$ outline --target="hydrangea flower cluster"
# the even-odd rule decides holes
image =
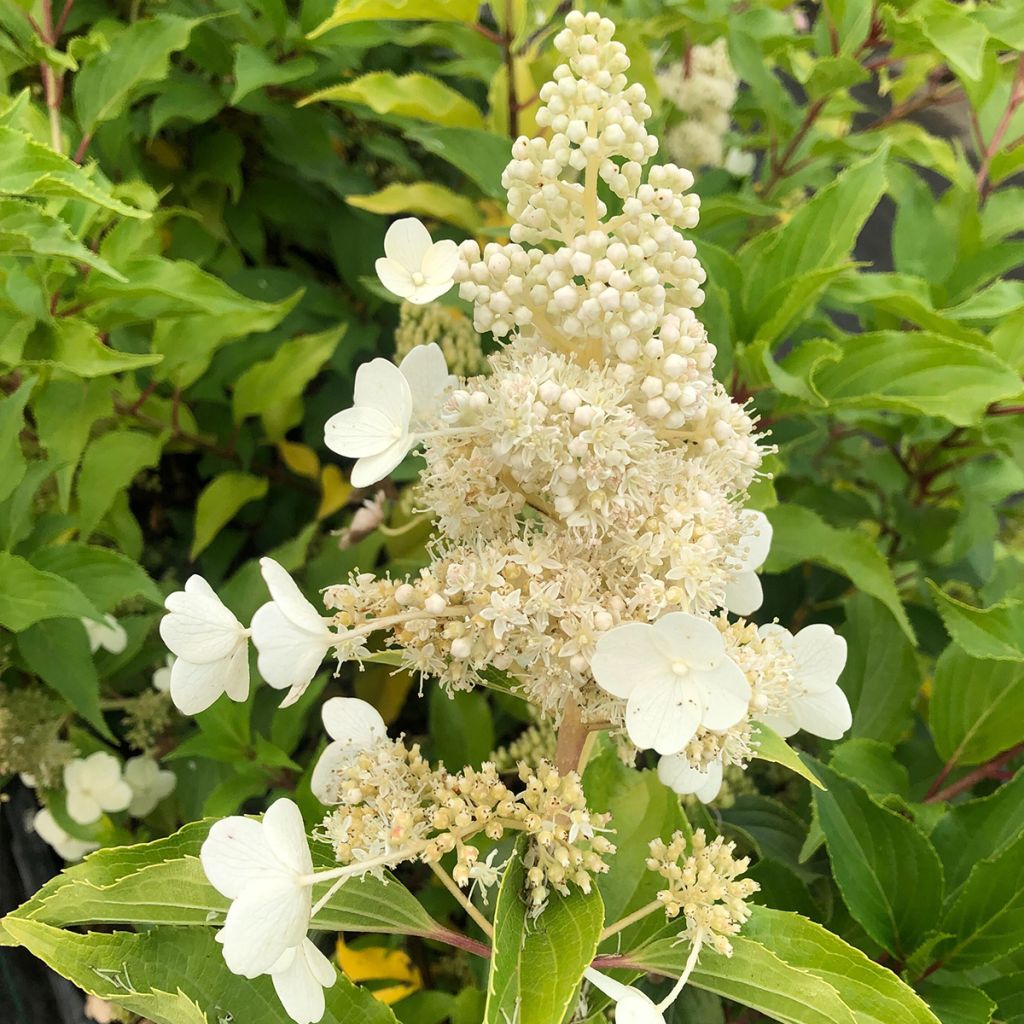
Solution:
[[[438,303],[416,304],[406,300],[401,306],[399,323],[394,335],[396,360],[400,361],[416,347],[434,344],[440,348],[448,369],[458,377],[468,377],[488,372],[488,365],[481,348],[481,339],[471,321],[456,308]]]
[[[503,779],[494,764],[454,771],[427,763],[417,747],[388,737],[379,715],[364,702],[334,697],[322,709],[330,742],[312,774],[313,793],[329,808],[316,836],[330,843],[340,866],[314,875],[298,852],[297,826],[275,840],[277,823],[234,825],[216,835],[270,846],[291,911],[273,953],[251,950],[231,920],[245,919],[249,884],[210,863],[211,881],[234,902],[222,936],[230,969],[250,977],[293,971],[296,989],[312,994],[320,968],[303,958],[313,886],[417,860],[433,868],[479,924],[478,911],[460,890],[494,885],[500,870],[477,842],[524,833],[529,905],[539,914],[552,894],[588,889],[613,850],[606,817],[589,811],[579,776],[588,734],[608,730],[630,755],[643,748],[660,755],[659,776],[680,793],[714,800],[727,769],[744,766],[756,751],[756,724],[838,737],[849,725],[849,707],[837,683],[846,648],[827,626],[813,626],[796,635],[744,621],[762,604],[757,571],[769,553],[772,531],[764,514],[744,507],[766,450],[753,416],[713,378],[715,350],[697,316],[705,275],[683,230],[696,226],[699,205],[689,170],[653,162],[659,143],[644,127],[650,112],[642,87],[628,83],[629,61],[607,18],[572,11],[554,44],[564,59],[540,93],[539,136],[517,139],[503,177],[512,225],[507,243],[433,243],[422,225],[408,217],[392,224],[378,269],[383,285],[416,306],[434,301],[454,284],[473,307],[473,326],[499,341],[485,374],[452,377],[439,338],[410,346],[398,365],[378,358],[358,368],[353,404],[327,421],[325,444],[354,463],[352,484],[373,488],[417,448],[426,462],[415,498],[436,523],[427,565],[408,579],[358,572],[325,590],[318,610],[275,561],[260,561],[271,598],[244,627],[199,576],[170,598],[160,632],[175,656],[169,690],[178,707],[196,712],[223,694],[240,701],[248,694],[247,641],[254,641],[260,675],[292,704],[305,691],[325,657],[360,663],[388,647],[388,658],[453,692],[500,681],[532,704],[542,724],[531,745],[554,733],[554,758],[518,762],[517,779]],[[668,881],[660,902],[671,916],[684,915],[692,954],[672,996],[658,1006],[632,989],[607,993],[656,1022],[688,976],[705,941],[726,953],[754,884],[741,882],[731,848],[698,835],[686,859],[682,837],[652,848],[650,867]],[[302,999],[303,1023],[322,1001]],[[439,865],[451,853],[456,864],[450,877]],[[594,971],[594,985],[618,985]]]

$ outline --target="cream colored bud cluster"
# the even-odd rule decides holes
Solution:
[[[725,160],[723,140],[730,127],[730,112],[737,98],[739,81],[729,59],[726,40],[719,39],[709,46],[696,44],[688,50],[686,59],[659,73],[658,84],[663,95],[685,115],[685,119],[669,129],[665,137],[665,148],[684,166],[692,168],[722,166]]]
[[[675,832],[667,844],[659,838],[651,842],[647,867],[661,876],[669,884],[656,895],[670,919],[684,915],[687,926],[685,936],[692,939],[696,936],[726,957],[732,954],[730,937],[736,935],[751,913],[747,901],[760,887],[754,880],[739,878],[749,865],[748,858],[737,859],[733,855],[735,844],[718,837],[708,844],[704,829],[697,829],[690,844],[681,832]]]
[[[449,372],[461,377],[470,377],[487,371],[487,362],[481,348],[481,339],[471,322],[457,308],[436,303],[416,304],[406,301],[401,304],[399,324],[395,332],[395,361],[399,362],[415,347],[435,343],[441,348]]]
[[[552,891],[568,896],[570,883],[585,893],[591,892],[593,875],[607,872],[608,866],[602,858],[615,852],[615,846],[601,832],[606,830],[611,815],[590,813],[579,777],[574,771],[561,775],[548,761],[542,761],[536,769],[520,764],[519,775],[526,788],[519,797],[525,810],[523,824],[531,839],[524,861],[527,871],[527,899],[535,915],[543,912]]]
[[[608,870],[601,857],[615,848],[603,835],[609,816],[589,813],[577,774],[561,775],[545,760],[533,768],[521,761],[517,767],[523,789],[517,792],[503,782],[493,762],[449,773],[442,764],[434,768],[420,754],[419,747],[384,738],[336,768],[330,789],[336,805],[323,822],[318,837],[330,843],[340,864],[378,861],[377,871],[405,860],[436,863],[449,854],[456,855],[452,876],[461,887],[495,885],[498,872],[482,862],[474,837],[499,840],[511,829],[529,836],[527,863],[531,907],[539,913],[552,890],[567,894],[571,883],[589,893],[592,874]]]

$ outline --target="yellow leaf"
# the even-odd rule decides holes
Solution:
[[[314,480],[318,479],[320,468],[319,460],[315,452],[304,444],[282,440],[277,443],[278,451],[287,468],[297,475]]]
[[[337,0],[333,14],[308,34],[308,38],[313,39],[337,27],[360,21],[403,20],[453,21],[474,24],[478,7],[477,0]]]
[[[410,184],[392,183],[380,191],[369,195],[350,195],[345,198],[350,205],[375,213],[385,215],[400,213],[417,214],[444,221],[474,233],[481,224],[481,216],[472,201],[441,185],[429,182],[419,182]]]
[[[329,464],[320,471],[320,483],[322,495],[316,518],[321,520],[335,513],[345,506],[353,490],[352,486],[336,465]]]
[[[336,950],[337,961],[344,974],[353,982],[384,981],[395,983],[370,990],[376,999],[390,1005],[422,988],[423,982],[421,973],[404,951],[373,946],[356,949],[351,948],[339,937]]]

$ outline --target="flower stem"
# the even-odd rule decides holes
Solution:
[[[654,900],[649,903],[605,928],[599,936],[599,943],[603,943],[604,941],[650,915],[658,910],[663,908],[663,904],[659,900]]]
[[[565,706],[558,732],[556,743],[555,764],[560,774],[564,775],[569,772],[578,772],[585,743],[589,734],[589,730],[583,721],[580,706],[571,698]]]
[[[465,894],[461,890],[449,873],[436,862],[430,862],[430,868],[469,916],[481,929],[489,939],[493,939],[493,928],[491,924]]]
[[[670,992],[656,1007],[662,1014],[677,998],[686,984],[696,965],[702,945],[703,939],[702,931],[698,930],[695,934],[692,941],[692,948],[683,971]]]

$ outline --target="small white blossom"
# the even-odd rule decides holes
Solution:
[[[337,642],[338,635],[327,627],[326,621],[305,598],[289,574],[274,560],[265,557],[260,560],[261,572],[273,599],[256,611],[251,624],[252,638],[258,652],[258,669],[264,680],[273,688],[289,690],[281,706],[286,707],[295,702],[305,691],[322,662],[327,650]]]
[[[37,834],[55,850],[60,857],[69,862],[80,860],[86,854],[99,848],[98,843],[78,839],[68,834],[57,822],[48,808],[42,808],[34,816],[32,826]]]
[[[615,1024],[665,1024],[665,1018],[658,1006],[645,994],[638,990],[622,983],[589,967],[584,970],[584,976],[593,986],[615,1002],[614,1019]]]
[[[712,802],[719,794],[723,780],[723,764],[720,756],[711,761],[702,769],[694,768],[687,757],[677,754],[663,757],[658,762],[658,775],[661,781],[680,795],[694,794],[701,802],[707,804]]]
[[[711,622],[680,612],[667,614],[653,624],[634,622],[616,627],[600,637],[590,666],[600,688],[626,701],[626,729],[631,740],[642,749],[652,748],[663,755],[680,752],[702,725],[710,730],[725,730],[745,717],[751,695],[750,685],[741,669],[726,654],[722,634]]]
[[[458,259],[458,249],[456,243],[450,240],[433,241],[425,226],[416,218],[403,218],[391,223],[384,240],[385,257],[376,260],[375,269],[383,285],[394,294],[415,304],[424,304],[435,300],[451,288]]]
[[[772,538],[772,526],[763,512],[748,510],[742,514],[745,530],[745,534],[740,543],[739,565],[736,574],[726,586],[724,608],[737,615],[748,616],[760,608],[763,601],[763,590],[756,572],[768,557]]]
[[[354,698],[334,697],[325,702],[321,712],[324,725],[332,741],[325,749],[318,760],[311,777],[311,790],[320,802],[329,805],[337,802],[338,798],[334,781],[336,770],[358,754],[371,748],[386,737],[386,726],[378,711],[367,702]]]
[[[213,887],[232,901],[223,927],[217,934],[227,965],[232,972],[252,979],[273,969],[287,952],[305,940],[311,914],[312,862],[302,817],[295,802],[282,798],[273,803],[260,821],[235,815],[215,822],[199,853],[202,867]]]
[[[132,790],[132,800],[128,807],[129,813],[135,817],[143,817],[155,809],[159,802],[171,794],[176,786],[177,779],[173,772],[161,769],[154,759],[143,756],[129,758],[124,765],[124,778]]]
[[[121,765],[117,758],[105,751],[98,751],[86,757],[74,760],[64,766],[63,778],[66,794],[66,805],[69,816],[79,824],[87,825],[97,821],[104,812],[117,812],[126,810],[132,798],[132,790],[122,777]]]
[[[781,736],[787,737],[802,729],[824,739],[838,740],[852,726],[852,714],[847,696],[837,683],[846,663],[847,647],[845,639],[823,624],[813,624],[799,631],[795,636],[777,623],[761,625],[757,632],[762,636],[776,636],[784,648],[793,658],[794,687],[790,694],[788,709],[776,715],[762,716],[761,720]]]
[[[183,714],[195,715],[209,707],[225,692],[234,701],[243,702],[249,694],[248,631],[226,607],[203,577],[194,574],[186,582],[184,590],[168,596],[164,604],[169,613],[160,622],[160,636],[176,658],[171,668],[170,691],[174,704]]]
[[[285,1010],[296,1024],[314,1024],[322,1018],[325,1011],[324,989],[333,986],[336,977],[334,968],[329,960],[307,937],[300,944],[285,951],[269,972],[276,992]]]
[[[112,614],[106,614],[101,622],[83,618],[81,621],[86,631],[92,653],[102,648],[112,654],[121,654],[127,647],[127,634],[124,628]]]
[[[172,671],[176,659],[173,654],[168,654],[164,665],[159,667],[154,671],[151,679],[153,688],[159,692],[170,692]]]
[[[449,373],[444,354],[436,342],[415,347],[401,361],[398,368],[408,384],[412,399],[411,423],[414,428],[432,428],[436,423],[444,397],[453,387],[457,379]]]

